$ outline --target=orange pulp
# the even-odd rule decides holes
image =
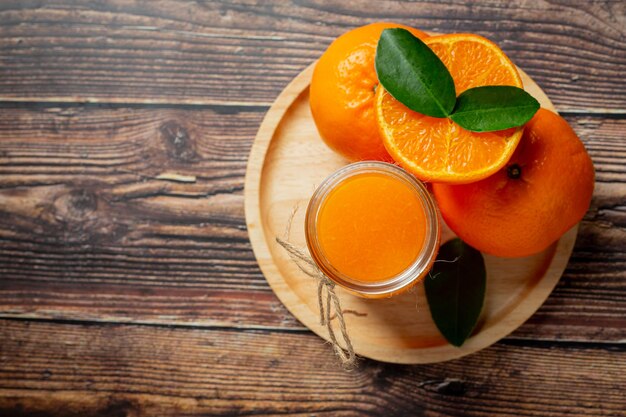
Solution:
[[[418,194],[405,182],[397,178],[380,173],[362,173],[350,177],[338,184],[326,197],[320,208],[316,224],[318,240],[323,254],[336,270],[354,280],[364,282],[377,282],[389,279],[401,273],[415,262],[426,241],[427,219],[425,210]]]

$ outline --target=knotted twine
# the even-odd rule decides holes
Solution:
[[[322,272],[308,254],[286,240],[276,236],[276,242],[286,250],[292,260],[301,271],[306,275],[317,280],[317,296],[320,315],[320,325],[325,326],[327,329],[333,349],[342,362],[343,366],[349,369],[355,366],[357,358],[352,344],[347,332],[344,316],[339,299],[335,291],[335,283]],[[332,325],[332,319],[337,317],[341,334],[345,347],[340,345]],[[297,205],[292,212],[287,225],[285,235],[288,239],[292,221],[298,208]],[[333,307],[335,311],[334,318],[331,313]]]

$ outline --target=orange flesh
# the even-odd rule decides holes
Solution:
[[[458,184],[472,182],[487,177],[502,167],[511,156],[522,135],[522,128],[514,128],[500,131],[480,133],[467,131],[447,118],[434,118],[409,110],[382,88],[377,90],[376,104],[378,123],[385,146],[395,161],[424,181],[443,182]],[[514,65],[498,47],[490,41],[477,35],[453,34],[431,37],[423,40],[443,62],[452,75],[457,96],[469,88],[489,85],[507,85],[522,87],[522,81]]]
[[[425,242],[427,223],[424,208],[417,193],[407,184],[399,179],[378,173],[361,173],[348,178],[337,185],[328,195],[320,208],[316,224],[318,240],[323,254],[337,270],[353,280],[364,282],[377,282],[392,278],[406,269],[415,261]]]

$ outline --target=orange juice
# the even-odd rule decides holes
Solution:
[[[429,193],[419,181],[395,165],[377,162],[360,162],[343,168],[328,178],[318,189],[312,199],[307,212],[307,241],[311,255],[321,270],[331,279],[354,294],[366,297],[376,297],[389,296],[407,289],[425,276],[436,256],[439,240],[439,219],[436,207]]]

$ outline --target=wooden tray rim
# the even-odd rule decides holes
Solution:
[[[310,318],[310,309],[300,301],[294,292],[282,293],[276,290],[274,279],[285,280],[273,261],[268,240],[263,228],[260,200],[262,173],[270,145],[285,114],[297,99],[309,85],[316,60],[295,77],[281,92],[266,114],[260,126],[251,149],[246,170],[244,189],[244,201],[246,222],[253,251],[262,272],[273,291],[289,312],[305,326],[325,340],[329,340],[326,328]],[[407,364],[418,364],[433,363],[456,359],[478,351],[490,346],[514,331],[533,315],[549,296],[558,282],[569,260],[577,236],[578,224],[561,237],[555,248],[553,256],[541,280],[528,294],[525,301],[520,302],[507,315],[507,319],[500,321],[470,337],[462,347],[458,348],[451,345],[423,348],[399,350],[393,358],[386,355],[356,353],[362,356],[385,362]],[[556,111],[548,97],[539,89],[547,108]],[[522,77],[531,78],[518,68]]]

